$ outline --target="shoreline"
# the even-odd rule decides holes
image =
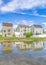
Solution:
[[[39,37],[35,38],[7,38],[3,39],[5,38],[0,39],[0,42],[29,42],[40,41],[46,41],[46,37]]]

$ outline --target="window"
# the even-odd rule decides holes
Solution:
[[[6,33],[5,36],[6,38]]]
[[[6,30],[3,31],[6,32]]]
[[[10,33],[7,34],[10,35]]]
[[[26,30],[27,29],[23,30],[26,31]]]
[[[10,32],[10,29],[7,31]]]

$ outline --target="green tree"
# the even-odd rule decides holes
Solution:
[[[25,35],[27,38],[32,36],[34,34],[32,32],[28,32],[26,33],[25,34]]]

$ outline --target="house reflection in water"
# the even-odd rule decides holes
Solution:
[[[20,44],[16,44],[17,48],[21,50],[26,50],[31,49],[31,44],[27,44],[23,42],[20,42]]]
[[[13,48],[13,43],[11,42],[3,42],[2,45],[2,52],[5,53],[11,53]]]
[[[33,42],[32,46],[32,50],[39,50],[43,49],[44,45],[44,42],[42,41],[38,41],[40,42]]]
[[[39,42],[34,42],[27,44],[29,43],[24,43],[18,44],[16,45],[19,50],[39,50],[43,49],[44,45],[45,44],[41,41]]]

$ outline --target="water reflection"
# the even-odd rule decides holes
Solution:
[[[40,41],[38,42],[34,42],[30,43],[32,42],[28,43],[23,43],[25,42],[18,44],[16,44],[17,48],[20,50],[42,50],[44,46],[44,42]]]
[[[44,42],[40,41],[38,42],[32,42],[28,43],[20,42],[13,42],[15,43],[11,42],[4,42],[1,44],[0,42],[0,53],[2,50],[2,53],[13,53],[11,52],[16,50],[17,52],[17,50],[20,51],[33,50],[41,50],[45,47],[44,44],[45,46]]]
[[[16,44],[17,48],[20,50],[30,50],[31,48],[31,44],[28,44],[23,42],[19,44]]]
[[[2,52],[5,53],[11,53],[13,49],[13,42],[3,42],[2,45]]]
[[[32,42],[28,43],[20,42],[6,42],[0,43],[0,65],[46,65],[46,42],[44,41],[45,42],[40,41],[38,42]],[[23,50],[22,51],[22,52],[19,51]],[[35,52],[35,50],[36,50],[36,51]],[[39,50],[39,51],[38,52],[38,50]],[[5,53],[5,54],[4,55],[4,53]]]
[[[40,42],[33,42],[32,47],[33,50],[42,50],[44,47],[44,42],[42,41],[38,41]]]

